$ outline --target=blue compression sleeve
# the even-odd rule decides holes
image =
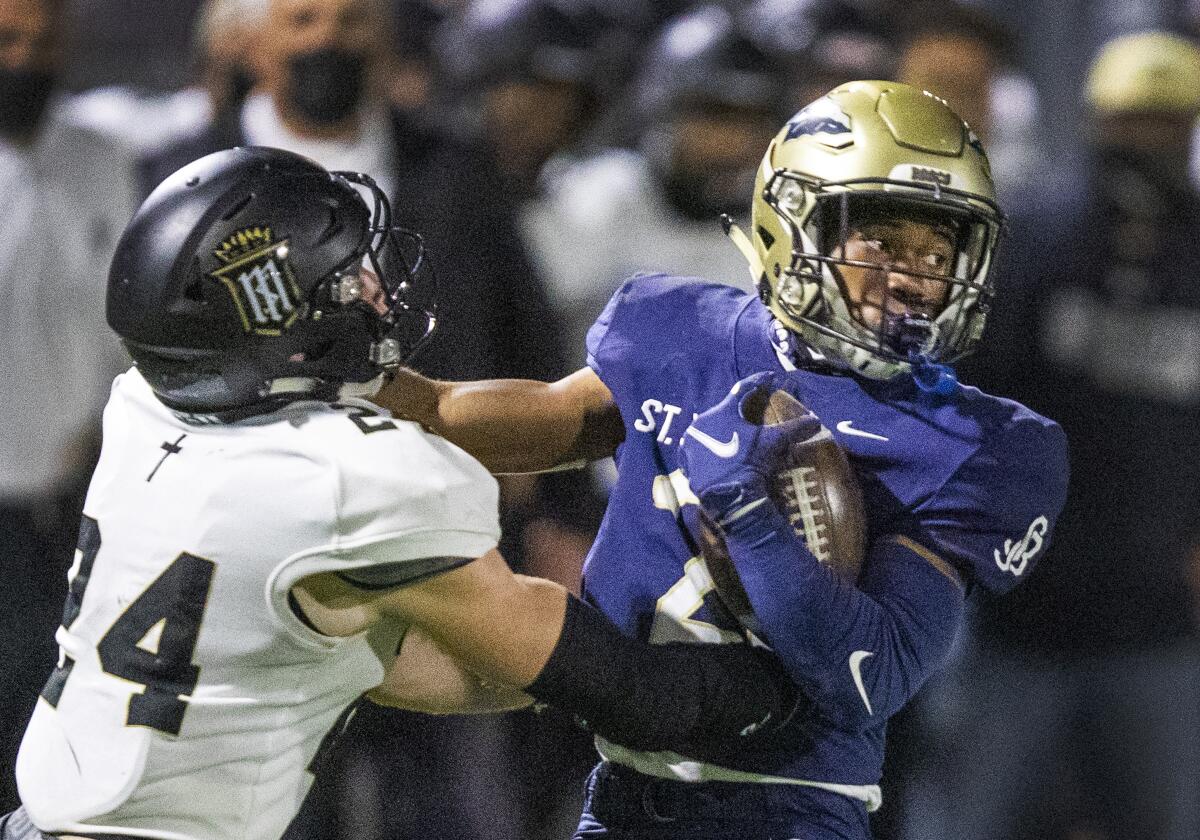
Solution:
[[[799,687],[829,719],[842,728],[859,731],[874,727],[898,711],[942,663],[952,643],[963,612],[964,593],[948,567],[917,544],[901,536],[880,540],[870,550],[857,589],[820,564],[773,505],[765,505],[733,522],[725,531],[727,548],[769,644]]]

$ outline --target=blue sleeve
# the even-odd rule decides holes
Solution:
[[[900,709],[944,662],[962,617],[964,597],[961,585],[945,565],[932,562],[928,551],[904,537],[879,540],[870,551],[856,588],[819,563],[778,512],[767,508],[762,516],[746,517],[725,535],[728,549],[767,640],[798,686],[824,716],[842,730],[861,732],[879,725]]]
[[[1066,437],[1058,425],[1022,408],[1016,417],[989,435],[983,445],[961,465],[940,490],[916,509],[916,524],[909,536],[960,569],[968,579],[996,593],[1006,593],[1027,577],[1044,552],[1066,499],[1068,468]]]

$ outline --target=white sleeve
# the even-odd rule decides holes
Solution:
[[[433,558],[476,559],[496,547],[499,541],[498,484],[483,466],[457,447],[402,421],[393,421],[395,428],[364,435],[347,424],[327,441],[333,457],[330,467],[334,513],[327,542],[295,553],[284,561],[273,575],[272,590],[282,595],[303,577],[324,572],[345,572],[386,565],[413,564],[413,577],[423,576]],[[360,438],[346,441],[345,427]]]

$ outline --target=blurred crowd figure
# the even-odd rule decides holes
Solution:
[[[104,291],[108,260],[136,202],[131,160],[110,142],[71,123],[58,85],[65,55],[62,0],[0,0],[0,271],[0,473],[0,561],[5,583],[0,588],[0,643],[4,663],[0,677],[0,809],[13,806],[17,798],[11,771],[21,733],[57,655],[52,635],[60,617],[85,484],[98,449],[97,419],[113,377],[126,367],[125,356],[104,321]]]
[[[71,118],[79,125],[110,137],[136,155],[148,155],[222,120],[241,105],[255,83],[251,62],[250,27],[245,0],[212,0],[200,8],[193,25],[188,64],[189,84],[180,90],[148,94],[122,85],[98,87],[76,96],[71,103]]]
[[[913,4],[907,11],[905,34],[896,66],[896,79],[933,92],[945,99],[973,128],[988,149],[999,198],[1004,206],[1020,201],[1020,187],[1045,169],[1048,151],[1039,145],[1039,99],[1028,76],[1021,70],[1016,34],[994,17],[973,6],[924,0]]]
[[[82,488],[108,383],[125,361],[103,323],[106,260],[137,198],[178,166],[238,143],[281,146],[333,168],[368,172],[388,191],[400,222],[422,233],[439,281],[439,333],[414,366],[434,378],[556,378],[584,363],[583,335],[615,288],[636,271],[669,271],[749,285],[746,263],[722,232],[721,215],[743,219],[758,160],[775,130],[795,109],[851,78],[896,78],[946,99],[985,140],[1012,230],[998,266],[999,299],[982,355],[961,370],[964,381],[1019,400],[1062,423],[1072,442],[1074,490],[1050,556],[1017,595],[979,605],[958,666],[926,691],[917,711],[898,720],[878,832],[881,838],[971,837],[980,840],[1168,840],[1200,837],[1200,655],[1200,531],[1195,489],[1200,483],[1200,266],[1188,245],[1200,234],[1200,154],[1191,151],[1200,102],[1199,3],[1106,2],[1103,23],[1115,32],[1168,22],[1179,31],[1111,41],[1077,82],[1089,116],[1078,155],[1047,139],[1046,64],[1027,66],[1045,47],[1019,39],[1010,4],[930,0],[215,0],[195,4],[189,55],[179,57],[183,89],[146,91],[115,83],[61,96],[56,85],[69,32],[71,0],[0,0],[0,282],[6,290],[0,419],[0,641],[5,649],[0,814],[15,805],[10,756],[56,651],[29,647],[58,621]],[[357,710],[323,756],[313,793],[291,834],[298,839],[473,838],[548,840],[570,836],[593,751],[573,722],[530,711],[489,718],[435,718],[366,706]],[[575,585],[605,497],[603,473],[504,480],[505,555],[523,570]],[[1062,66],[1089,61],[1090,45],[1081,37]],[[1081,4],[1057,3],[1050,17],[1067,23]]]

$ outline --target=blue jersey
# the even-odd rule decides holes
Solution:
[[[771,313],[757,298],[737,289],[692,279],[650,274],[632,279],[617,292],[588,335],[589,364],[610,390],[624,421],[626,436],[616,454],[618,478],[584,573],[585,596],[628,633],[653,641],[739,642],[743,636],[711,599],[712,582],[683,525],[680,509],[695,502],[678,467],[678,445],[693,416],[718,403],[742,377],[788,364],[776,344]],[[949,397],[927,394],[908,375],[881,382],[838,373],[800,370],[802,397],[847,453],[863,488],[869,547],[896,534],[951,563],[965,584],[1003,593],[1027,578],[1048,540],[1064,499],[1067,470],[1065,439],[1057,425],[1019,405],[961,386]],[[831,836],[865,836],[866,809],[877,805],[886,717],[852,730],[820,716],[777,748],[737,758],[722,768],[709,768],[670,754],[638,755],[602,742],[601,753],[646,773],[689,780],[765,781],[798,812],[821,814]],[[870,576],[873,553],[869,549],[862,576]]]

